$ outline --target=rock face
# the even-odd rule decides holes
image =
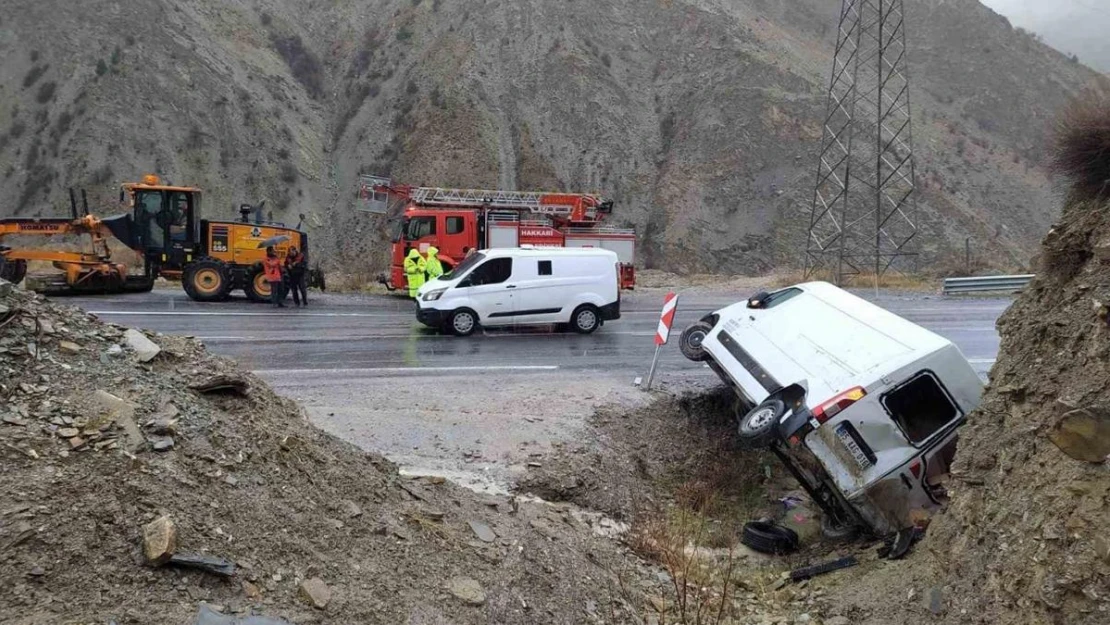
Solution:
[[[301,0],[254,3],[196,0],[168,18],[159,0],[103,6],[66,0],[9,0],[5,5],[4,71],[0,80],[0,160],[0,192],[16,214],[52,213],[65,203],[66,187],[88,188],[95,206],[113,207],[118,184],[154,169],[171,181],[204,187],[210,217],[232,219],[235,203],[267,199],[273,218],[294,224],[304,212],[314,251],[337,267],[373,270],[387,262],[385,220],[356,212],[357,175],[372,172],[413,184],[595,191],[616,199],[615,223],[635,226],[642,235],[640,263],[673,270],[762,271],[799,246],[810,203],[836,27],[838,0],[738,0],[729,2],[609,0],[576,3],[573,10],[547,0],[397,3],[387,10],[372,0],[334,0],[305,11]],[[943,260],[972,235],[980,258],[1001,264],[1020,263],[1055,212],[1040,145],[1050,113],[1094,73],[1024,34],[974,0],[918,0],[907,4],[920,190],[927,261]],[[160,91],[174,94],[173,106],[133,107],[132,95],[149,89],[148,76],[161,76]]]
[[[1051,622],[1088,625],[1104,622],[1110,607],[1110,565],[1105,544],[1110,475],[1104,462],[1110,446],[1106,409],[1110,402],[1110,328],[1101,314],[1102,302],[1110,300],[1110,266],[1102,263],[1092,248],[1110,237],[1110,204],[1103,194],[1105,173],[1110,170],[1110,140],[1110,98],[1089,97],[1068,112],[1061,124],[1056,161],[1073,186],[1061,220],[1045,238],[1035,280],[1000,319],[1001,350],[991,374],[991,387],[961,433],[954,471],[954,493],[949,512],[936,518],[922,547],[937,554],[937,573],[944,578],[947,615],[974,614],[978,620],[1018,625]]]
[[[177,533],[176,526],[170,518],[164,516],[156,519],[143,527],[143,553],[147,563],[153,566],[159,566],[168,562],[175,552],[177,545]]]

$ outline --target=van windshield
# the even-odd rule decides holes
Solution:
[[[481,253],[476,252],[465,258],[458,266],[452,270],[443,274],[440,279],[447,280],[452,280],[466,274],[473,267],[485,260],[486,257]]]

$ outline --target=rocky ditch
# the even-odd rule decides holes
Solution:
[[[0,282],[0,623],[431,623],[641,623],[651,595],[664,593],[666,582],[619,543],[600,535],[595,516],[583,515],[572,506],[474,494],[440,478],[404,478],[390,462],[331,437],[310,425],[297,405],[272,393],[264,383],[227,360],[212,357],[197,340],[152,334],[100,322],[94,317]]]

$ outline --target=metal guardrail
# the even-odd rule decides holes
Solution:
[[[960,278],[945,278],[943,284],[943,294],[948,295],[974,293],[999,292],[1016,292],[1022,290],[1033,279],[1035,275],[1003,275],[1001,276],[991,276]]]

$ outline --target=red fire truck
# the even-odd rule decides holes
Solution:
[[[391,223],[391,265],[389,274],[378,277],[390,290],[408,288],[402,262],[413,247],[424,254],[431,245],[436,247],[445,270],[449,271],[463,259],[467,249],[505,248],[526,246],[545,247],[598,247],[616,252],[622,264],[621,288],[634,288],[635,231],[601,225],[604,218],[611,213],[613,203],[588,194],[436,188],[376,183],[362,187],[360,194],[367,200],[391,196],[405,203],[402,215]]]

